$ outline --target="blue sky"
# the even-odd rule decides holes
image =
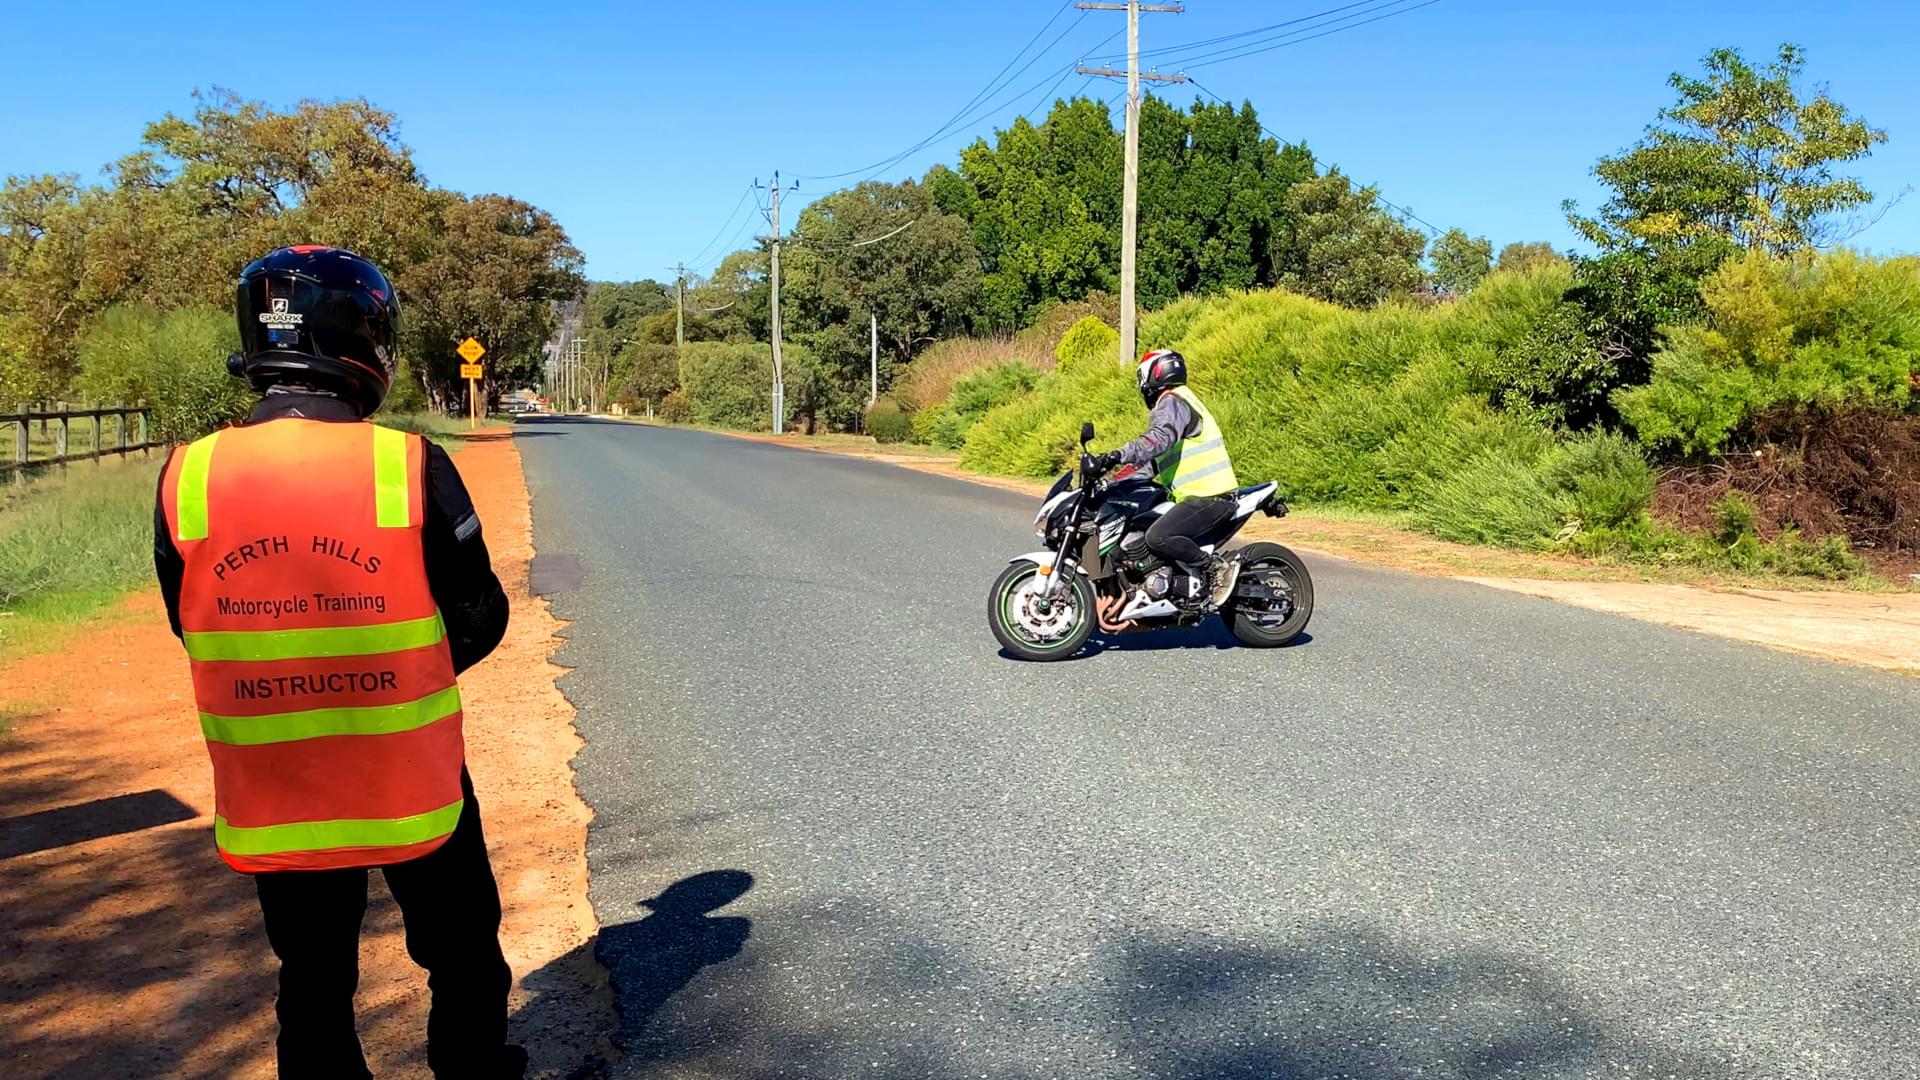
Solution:
[[[400,115],[403,135],[432,182],[469,192],[506,191],[554,211],[585,253],[594,278],[664,277],[677,259],[705,270],[748,232],[750,209],[726,221],[754,177],[836,173],[886,158],[924,139],[981,89],[1060,7],[1059,0],[973,0],[967,3],[565,3],[250,6],[185,3],[32,5],[9,12],[10,38],[43,46],[13,51],[0,75],[0,173],[76,172],[87,177],[136,144],[143,122],[189,108],[194,87],[222,86],[271,104],[362,95]],[[1664,78],[1721,44],[1764,58],[1787,39],[1808,46],[1810,77],[1892,136],[1856,173],[1883,195],[1920,184],[1920,96],[1913,87],[1912,44],[1920,39],[1920,4],[1697,0],[1571,3],[1440,0],[1430,6],[1297,45],[1191,71],[1208,88],[1235,101],[1251,97],[1266,124],[1442,228],[1457,225],[1495,240],[1572,241],[1558,207],[1566,196],[1594,206],[1593,160],[1630,143],[1671,95]],[[1067,9],[1039,41],[1062,40],[990,101],[1008,101],[878,175],[915,176],[1041,100],[1058,70],[1122,28],[1124,15]],[[1200,40],[1339,7],[1348,0],[1189,0],[1186,14],[1143,17],[1143,49]],[[1920,190],[1856,242],[1875,251],[1920,251]],[[844,181],[802,181],[801,200]],[[1186,104],[1194,91],[1173,86],[1167,96]],[[1087,82],[1072,76],[1057,87],[1070,94]]]

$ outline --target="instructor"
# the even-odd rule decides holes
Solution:
[[[446,452],[420,438],[370,424],[394,377],[398,303],[391,286],[373,263],[342,249],[306,244],[274,251],[243,270],[236,294],[241,349],[227,365],[264,397],[246,421],[174,451],[161,477],[155,523],[155,565],[174,631],[184,642],[215,779],[215,845],[231,868],[254,876],[269,942],[280,962],[278,1062],[282,1080],[371,1078],[355,1030],[358,938],[367,903],[368,869],[379,867],[404,917],[408,954],[429,972],[428,1061],[435,1078],[522,1078],[527,1054],[505,1042],[510,973],[498,943],[500,903],[464,758],[458,674],[487,656],[504,634],[508,611],[467,492]]]

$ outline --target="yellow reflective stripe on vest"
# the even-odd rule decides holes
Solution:
[[[446,635],[440,613],[422,619],[368,626],[269,631],[229,631],[187,632],[182,636],[191,661],[261,661],[312,659],[374,655],[415,649],[438,644]]]
[[[394,847],[420,843],[450,834],[454,830],[465,803],[463,799],[424,813],[396,819],[351,819],[305,822],[263,827],[235,827],[222,816],[215,819],[216,843],[221,850],[237,856],[256,856],[357,847]]]
[[[410,526],[410,486],[408,472],[408,436],[405,432],[374,426],[374,475],[376,494],[376,525],[381,528],[403,528]]]
[[[190,444],[184,452],[177,484],[175,501],[177,524],[177,540],[184,542],[203,540],[208,536],[208,486],[211,458],[220,433],[216,432]]]
[[[241,746],[289,742],[329,736],[351,735],[356,736],[389,734],[419,729],[456,714],[461,708],[457,686],[411,702],[380,706],[328,708],[253,716],[224,716],[200,712],[203,734],[208,741]]]

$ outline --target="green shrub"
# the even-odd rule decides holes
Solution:
[[[1649,517],[1655,475],[1642,446],[1618,432],[1565,433],[1599,412],[1605,390],[1622,373],[1597,362],[1598,349],[1583,352],[1581,312],[1564,300],[1574,277],[1566,264],[1553,262],[1521,272],[1496,272],[1460,302],[1427,307],[1390,303],[1360,312],[1274,290],[1184,300],[1150,316],[1142,337],[1185,353],[1195,388],[1219,419],[1242,480],[1275,479],[1296,501],[1405,513],[1424,530],[1459,541],[1645,561],[1842,577],[1861,572],[1843,540],[1811,544],[1791,533],[1764,543],[1748,529],[1743,540],[1683,532]],[[1074,461],[1080,422],[1090,419],[1099,431],[1098,448],[1115,445],[1141,431],[1145,413],[1123,365],[1065,363],[1034,380],[1029,390],[994,402],[965,435],[961,464],[977,471],[1043,477]],[[928,437],[945,421],[939,407],[916,418]],[[1900,290],[1887,288],[1882,307],[1898,314]]]
[[[1009,361],[989,367],[977,369],[955,383],[948,398],[934,407],[915,413],[912,418],[913,437],[916,441],[947,449],[958,449],[963,445],[970,430],[991,409],[1015,399],[1032,389],[1039,380],[1040,373],[1024,363]]]
[[[665,395],[661,400],[656,412],[656,418],[665,423],[684,424],[692,422],[693,416],[691,405],[683,391],[676,389]]]
[[[1148,350],[1171,347],[1185,335],[1195,319],[1208,307],[1209,297],[1184,296],[1170,304],[1146,315],[1140,321],[1138,331],[1138,344],[1143,353]]]
[[[1054,353],[1058,371],[1067,372],[1079,366],[1113,361],[1117,354],[1119,339],[1118,332],[1094,316],[1088,316],[1073,324],[1061,337]]]
[[[1011,361],[1023,363],[1038,372],[1052,366],[1051,343],[1037,349],[1024,347],[1009,338],[968,338],[945,339],[929,347],[895,380],[892,395],[905,411],[916,414],[936,406],[950,395],[956,382],[973,371]]]
[[[1567,503],[1540,466],[1540,462],[1518,446],[1488,448],[1429,481],[1414,509],[1419,525],[1443,539],[1516,548],[1543,548],[1551,543],[1562,527]]]
[[[1604,413],[1609,393],[1619,384],[1620,363],[1589,335],[1587,311],[1578,304],[1563,302],[1545,313],[1516,346],[1493,354],[1480,368],[1481,376],[1491,385],[1494,398],[1502,407],[1544,424],[1577,428],[1588,425]]]
[[[891,398],[881,398],[867,409],[865,415],[865,430],[877,443],[890,444],[907,442],[912,434],[911,421],[907,414]]]
[[[131,403],[144,399],[152,408],[150,436],[161,443],[192,440],[245,415],[255,399],[244,382],[227,375],[224,359],[239,346],[232,314],[206,306],[164,311],[142,305],[109,308],[81,341],[75,391],[88,398],[109,403]]]
[[[1571,523],[1585,529],[1608,529],[1622,527],[1644,513],[1653,496],[1656,481],[1653,470],[1638,447],[1618,433],[1592,433],[1556,446],[1544,463],[1545,480],[1557,492],[1563,495]]]
[[[382,408],[382,412],[400,414],[421,413],[427,411],[429,403],[423,387],[408,358],[402,356],[399,361],[394,379]]]
[[[1902,411],[1910,404],[1912,380],[1920,371],[1920,257],[1876,259],[1839,251],[1779,259],[1756,252],[1722,266],[1701,288],[1707,323],[1669,328],[1665,345],[1654,355],[1650,384],[1617,391],[1612,398],[1620,413],[1647,444],[1691,455],[1716,454],[1742,433],[1757,415],[1788,410],[1867,408]]]
[[[770,428],[772,367],[770,353],[766,345],[701,342],[684,345],[681,370],[683,389],[694,421],[717,426],[751,429]]]

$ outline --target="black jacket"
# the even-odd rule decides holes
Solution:
[[[486,657],[502,640],[508,621],[508,603],[492,567],[477,515],[468,493],[449,455],[441,447],[428,443],[426,490],[428,495],[423,544],[429,586],[445,620],[455,671],[464,671]],[[353,406],[333,398],[295,394],[266,396],[244,423],[248,426],[288,417],[355,423],[359,418]],[[154,557],[157,576],[175,636],[181,635],[179,605],[184,565],[166,522],[163,501],[156,499]]]

